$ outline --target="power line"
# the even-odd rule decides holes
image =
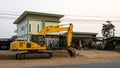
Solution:
[[[82,17],[95,18],[120,18],[120,16],[111,16],[113,17],[109,16],[100,16],[88,15],[74,15],[70,14],[72,15],[67,14],[67,15],[65,13],[65,16],[70,16],[73,17],[77,16],[78,17]],[[11,11],[0,10],[0,14],[5,15],[3,14],[8,15],[13,15],[16,16],[14,15],[18,16],[22,13],[21,12],[17,12]]]
[[[18,17],[20,16],[20,12],[7,11],[0,10],[0,19],[1,19],[14,20]]]
[[[62,21],[65,22],[63,21],[68,22],[86,22],[93,23],[97,23],[106,22],[106,20],[100,19],[101,20],[95,19],[76,19],[68,18],[64,18],[60,21]],[[119,23],[120,21],[120,20],[110,20],[115,23]]]
[[[5,13],[1,13],[0,11],[0,15],[8,15],[15,16],[19,16],[21,14],[17,14]]]
[[[81,22],[81,21],[84,22],[105,22],[106,20],[101,19],[101,18],[105,18],[105,16],[94,16],[80,15],[67,15],[65,16],[70,16],[75,17],[76,16],[80,17],[84,17],[88,18],[86,17],[91,18],[100,18],[100,19],[101,20],[93,19],[80,19],[82,18],[78,19],[75,19],[71,18],[73,19],[68,18],[64,18],[60,21],[68,21]],[[0,18],[3,19],[14,19],[18,17],[18,15],[19,17],[21,12],[18,12],[8,11],[0,10]],[[120,22],[120,20],[112,20],[115,22]],[[112,17],[115,18],[120,18],[120,17],[116,16],[117,17]]]
[[[6,16],[0,16],[0,19],[5,19],[10,20],[14,20],[18,17],[14,17]]]
[[[20,13],[22,12],[18,12],[10,11],[0,10],[0,12],[4,12],[15,13]]]
[[[94,22],[105,22],[107,20],[103,20],[101,19],[102,20],[92,19],[73,19],[67,18],[63,18],[61,21],[74,22],[91,22],[89,23]],[[3,19],[10,19],[8,20],[12,19],[13,20],[17,18],[19,16],[1,16],[0,14],[0,18]],[[120,20],[110,20],[113,22],[120,22]]]
[[[72,14],[65,14],[65,16],[73,16],[74,17],[74,16],[77,16],[78,17],[106,18],[106,17],[110,17],[110,18],[120,18],[120,16],[112,16],[112,17],[111,16],[94,16],[94,15],[72,15]],[[0,10],[0,12],[4,13],[3,12],[6,12],[9,13],[9,14],[12,13],[13,15],[16,14],[16,15],[19,15],[21,12],[15,12],[15,11],[5,11],[5,10]],[[13,13],[15,13],[13,14]]]
[[[65,15],[68,16],[76,17],[74,16],[81,17],[86,17],[99,18],[120,18],[120,16],[111,16],[113,17],[109,16],[98,16],[86,15]]]

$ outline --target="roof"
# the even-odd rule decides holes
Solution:
[[[9,39],[13,41],[18,37],[15,35],[14,35]]]
[[[77,37],[86,38],[96,38],[96,36],[98,33],[86,32],[73,32],[73,37]],[[65,33],[63,33],[62,36],[66,36],[67,32]]]
[[[60,18],[64,17],[64,15],[56,14],[46,13],[38,12],[28,11],[24,11],[14,22],[14,24],[16,24],[20,22],[20,21],[28,15],[33,14],[31,15],[35,15],[48,16]]]
[[[84,35],[82,34],[87,35],[97,35],[98,33],[86,32],[73,32],[73,34],[81,34]]]
[[[0,41],[10,41],[10,39],[8,38],[0,38]]]
[[[73,32],[74,35],[97,35],[98,33],[86,32]],[[68,33],[66,32],[64,33],[62,34],[65,35]]]
[[[110,37],[104,40],[120,40],[120,37],[114,36],[116,37]]]

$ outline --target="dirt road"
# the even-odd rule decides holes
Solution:
[[[94,63],[98,62],[96,63],[105,62],[120,62],[120,53],[115,51],[106,51],[90,50],[85,50],[81,51],[76,51],[77,55],[77,56],[78,57],[74,58],[69,57],[69,54],[68,56],[66,51],[63,51],[61,54],[60,51],[53,52],[58,54],[57,55],[55,54],[53,55],[55,56],[50,59],[33,59],[19,60],[15,60],[13,55],[14,53],[10,52],[12,53],[8,52],[4,53],[5,52],[0,53],[0,60],[1,58],[0,62],[0,66],[3,67],[8,67],[8,68],[12,67],[10,68],[15,67],[20,67],[25,66],[23,67],[28,66],[43,66],[58,65],[73,64],[81,64],[86,63],[84,64],[89,63]],[[66,56],[62,56],[62,53],[63,54],[67,55]],[[59,56],[60,54],[61,56]]]

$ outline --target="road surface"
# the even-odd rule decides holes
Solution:
[[[43,66],[29,67],[22,67],[25,68],[120,68],[120,62],[113,62],[111,63],[97,63],[83,64],[74,64],[68,65],[64,65],[50,66]]]

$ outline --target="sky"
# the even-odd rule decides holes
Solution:
[[[74,32],[90,32],[99,33],[98,36],[102,36],[101,35],[102,24],[106,22],[106,20],[109,20],[113,22],[111,23],[115,25],[116,32],[115,30],[116,36],[120,36],[120,17],[120,0],[0,0],[0,34],[0,38],[9,38],[16,34],[14,32],[16,28],[16,25],[12,23],[19,17],[20,13],[21,14],[25,11],[32,11],[41,12],[50,13],[61,14],[65,15],[65,17],[61,19],[61,24],[73,23],[74,27]]]

